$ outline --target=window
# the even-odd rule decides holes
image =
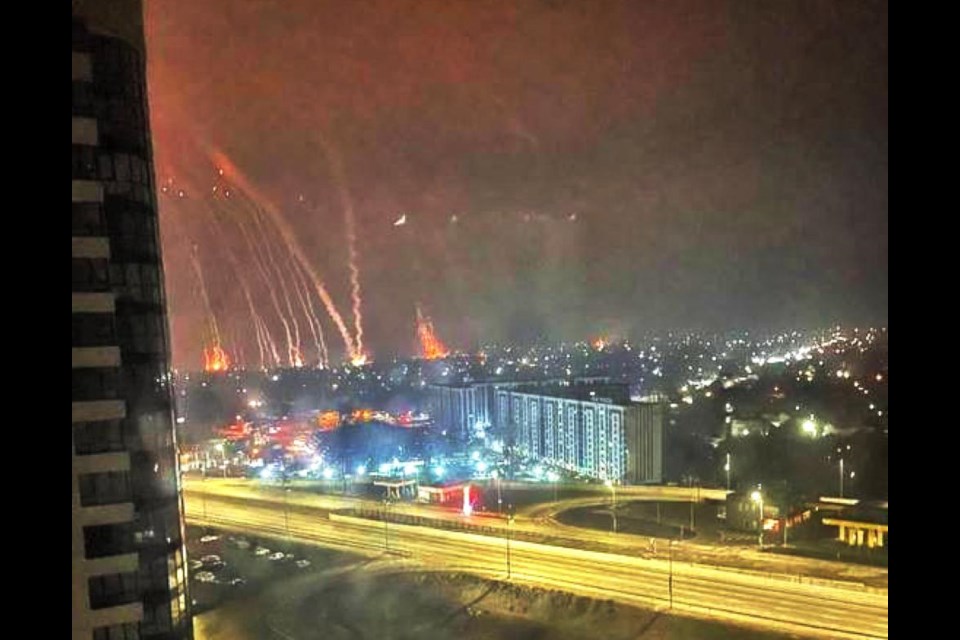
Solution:
[[[109,287],[109,267],[108,260],[104,258],[72,258],[72,276],[73,292],[88,292],[107,291]]]
[[[114,318],[112,314],[72,314],[72,347],[95,347],[116,345],[116,337],[114,327]]]
[[[73,236],[100,236],[105,235],[105,222],[103,212],[100,203],[88,202],[74,202],[72,205],[72,230]]]
[[[139,640],[140,636],[138,623],[126,623],[121,624],[95,628],[93,631],[93,640]]]
[[[170,602],[166,602],[159,604],[149,604],[144,607],[144,614],[143,625],[146,632],[151,633],[170,631],[172,622]]]
[[[84,541],[84,552],[86,558],[96,558],[120,555],[133,552],[133,538],[131,532],[131,523],[122,523],[118,524],[96,525],[83,527]]]
[[[119,377],[118,370],[114,368],[85,368],[72,370],[72,401],[89,401],[118,399],[119,391]]]
[[[111,471],[96,473],[82,474],[78,477],[81,506],[92,506],[121,503],[130,501],[131,497],[129,471]]]
[[[118,329],[119,343],[125,353],[165,353],[166,347],[162,316],[157,313],[139,313],[137,314],[118,314]]]
[[[139,600],[139,594],[137,586],[137,572],[120,573],[91,577],[88,581],[90,605],[92,609],[106,608],[135,602]]]
[[[123,420],[110,420],[104,421],[78,423],[73,425],[74,433],[74,445],[77,455],[85,455],[102,453],[123,451],[125,448],[123,440]]]
[[[72,178],[75,180],[94,180],[98,178],[97,172],[96,151],[96,147],[84,145],[75,145],[72,146]]]
[[[95,92],[92,85],[88,82],[84,81],[74,81],[72,84],[72,114],[79,116],[94,116],[96,113],[96,103]]]

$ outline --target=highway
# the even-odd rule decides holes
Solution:
[[[753,546],[714,545],[689,540],[677,544],[673,550],[673,557],[687,562],[755,571],[788,579],[815,579],[855,587],[865,586],[886,590],[888,583],[888,570],[884,568],[760,552]],[[558,502],[532,505],[519,509],[512,527],[514,532],[521,532],[537,541],[654,559],[668,559],[667,541],[661,538],[652,549],[649,537],[595,530],[561,524],[554,519],[556,513],[570,507],[608,504],[602,494],[591,497],[566,499]],[[208,479],[204,481],[184,478],[184,489],[188,495],[214,495],[254,501],[282,502],[284,493],[279,488],[244,479]],[[340,495],[324,495],[293,490],[286,493],[285,499],[290,506],[309,507],[328,512],[358,507],[378,513],[382,508],[380,502]],[[689,501],[691,492],[697,490],[679,487],[640,486],[617,490],[621,500]],[[409,502],[391,504],[390,513],[447,521],[458,527],[465,521],[458,511]],[[505,525],[504,519],[492,514],[475,514],[469,518],[469,523],[501,531]],[[711,490],[701,489],[701,498]]]
[[[514,540],[509,542],[509,577],[512,581],[630,604],[815,636],[835,638],[887,638],[887,594],[791,581],[662,559],[650,559]],[[431,570],[462,571],[497,579],[507,578],[508,538],[394,524],[342,516],[291,501],[286,508],[279,502],[187,492],[186,515],[190,523],[222,527],[254,536],[284,537],[371,556],[383,555],[386,550],[403,560],[400,564]]]

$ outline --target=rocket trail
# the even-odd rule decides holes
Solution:
[[[342,163],[336,149],[324,135],[318,131],[318,138],[332,172],[344,212],[348,252],[348,264],[350,276],[351,296],[355,330],[355,345],[358,352],[363,355],[363,336],[361,303],[362,303],[355,222],[355,216],[351,197],[347,188]]]
[[[214,313],[213,312],[201,266],[197,254],[198,245],[194,243],[190,254],[191,262],[199,284],[201,296],[208,318],[208,326],[215,346],[220,347],[220,336],[219,327]]]
[[[290,320],[293,327],[293,342],[290,351],[290,361],[293,366],[302,366],[302,354],[300,344],[300,333],[297,321],[284,275],[277,262],[271,247],[270,234],[263,224],[259,210],[254,209],[253,216],[255,223],[261,234],[267,256],[280,284],[282,296],[285,301]]]
[[[239,260],[232,245],[224,242],[228,261],[236,274],[241,291],[249,310],[254,328],[258,347],[261,370],[265,367],[266,361],[265,354],[272,344],[273,340],[254,304],[251,292]],[[211,228],[214,233],[214,237],[222,237],[222,233],[225,229],[224,223],[220,219],[218,207],[203,199],[201,203],[212,221]],[[273,345],[275,359],[279,365],[279,358]]]
[[[315,312],[308,285],[295,260],[288,254],[287,265],[293,275],[294,287],[308,322],[318,354],[320,368],[328,367],[329,359],[321,323]]]
[[[228,200],[215,200],[210,204],[206,205],[216,223],[220,224],[220,214],[227,218],[234,220],[251,250],[254,264],[267,285],[276,311],[281,322],[287,331],[289,352],[289,331],[278,302],[273,294],[268,275],[259,255],[258,248],[253,241],[239,216],[234,215],[222,208],[230,206],[232,202]],[[273,358],[275,365],[279,367],[282,362],[276,343],[272,336],[266,323],[257,311],[249,287],[245,281],[241,279],[244,296],[253,315],[259,320],[265,342]],[[241,273],[240,261],[234,252],[231,245],[227,242],[228,256],[237,272]]]
[[[262,250],[243,221],[241,215],[230,216],[239,228],[251,252],[252,259],[266,286],[275,311],[283,327],[286,340],[288,358],[292,365],[293,359],[293,339],[289,324],[283,312],[270,278],[265,259],[262,254]],[[230,199],[224,199],[230,205],[236,205],[235,201]]]
[[[274,205],[259,192],[223,153],[214,148],[208,152],[212,162],[223,171],[226,176],[252,199],[260,203],[277,228],[292,254],[310,276],[317,294],[323,303],[328,313],[341,334],[348,357],[353,360],[362,357],[362,352],[357,349],[342,317],[329,294],[296,240],[293,232]]]

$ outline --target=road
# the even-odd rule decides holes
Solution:
[[[865,586],[886,590],[888,583],[888,570],[884,568],[760,552],[753,546],[718,545],[684,540],[673,549],[674,560],[754,571],[796,580],[798,576],[860,587]],[[529,506],[519,509],[512,529],[543,542],[649,558],[666,560],[668,555],[667,540],[661,539],[652,547],[650,537],[600,531],[558,523],[554,517],[559,511],[574,507],[605,503],[605,495],[600,494]],[[188,496],[214,495],[246,500],[280,502],[284,492],[259,482],[240,479],[208,479],[204,481],[184,479],[184,488]],[[290,490],[285,497],[289,505],[331,511],[362,507],[375,512],[382,508],[379,502],[341,495],[322,495]],[[618,500],[687,501],[698,488],[645,486],[618,488]],[[390,506],[391,513],[448,521],[458,527],[465,521],[458,511],[413,503],[401,502]],[[494,515],[475,514],[468,520],[472,524],[502,530],[506,527],[504,520]],[[725,492],[721,490],[699,489],[701,497],[717,497]]]
[[[823,637],[838,638],[887,638],[887,595],[797,582],[662,559],[649,559],[513,540],[509,544],[510,580],[640,606]],[[507,576],[507,538],[394,524],[341,516],[310,507],[288,503],[288,508],[275,502],[207,494],[202,500],[193,492],[187,494],[186,507],[188,521],[264,536],[284,537],[368,555],[382,555],[386,550],[418,566],[436,570],[461,571],[501,580]]]

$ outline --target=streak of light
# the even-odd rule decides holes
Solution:
[[[327,290],[297,241],[293,232],[274,205],[259,192],[230,160],[220,150],[213,149],[208,152],[213,164],[222,169],[227,177],[253,200],[259,203],[277,228],[291,253],[299,262],[305,271],[310,274],[313,285],[331,318],[341,334],[348,357],[355,358],[362,355],[350,334],[342,317]]]

